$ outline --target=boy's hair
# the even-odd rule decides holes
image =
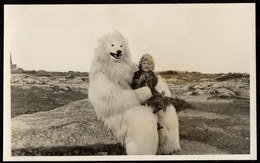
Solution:
[[[141,58],[139,63],[139,67],[141,70],[142,66],[141,68],[142,62],[147,61],[151,62],[152,68],[153,71],[155,67],[155,63],[152,56],[149,54],[144,54]]]

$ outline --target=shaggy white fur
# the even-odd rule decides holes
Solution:
[[[152,94],[148,87],[144,87],[134,90],[131,89],[130,85],[132,81],[133,74],[136,69],[135,65],[131,59],[131,54],[126,40],[120,32],[116,31],[113,33],[109,33],[98,40],[100,45],[95,50],[95,56],[93,60],[90,73],[89,98],[95,109],[98,118],[104,122],[104,125],[109,128],[125,148],[128,155],[153,155],[157,153],[157,147],[159,153],[170,153],[177,150],[180,150],[179,139],[178,118],[174,107],[172,106],[168,107],[165,113],[159,111],[159,122],[165,127],[160,131],[158,139],[157,125],[158,117],[153,113],[151,108],[142,105],[140,104],[150,98]],[[167,96],[171,95],[169,90],[167,84],[160,79],[156,88],[160,91],[165,91]]]
[[[158,154],[169,154],[175,151],[181,151],[180,145],[179,142],[179,126],[178,117],[176,111],[176,110],[173,105],[171,105],[167,107],[166,112],[160,111],[158,112],[159,116],[159,122],[164,128],[160,130],[159,131],[159,141]],[[171,97],[171,93],[168,87],[168,86],[160,76],[158,76],[158,83],[156,86],[156,90],[158,90],[160,92],[164,91],[165,92],[165,96]]]

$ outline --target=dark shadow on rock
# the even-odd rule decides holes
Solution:
[[[125,150],[121,145],[120,143],[116,144],[98,144],[87,146],[75,146],[67,147],[63,146],[59,147],[53,147],[49,148],[45,147],[35,148],[25,148],[12,150],[12,156],[77,156],[96,155],[126,155]]]
[[[186,101],[178,98],[176,97],[174,98],[169,98],[169,102],[175,107],[177,113],[178,112],[179,112],[186,109],[194,109],[191,104],[190,104]]]

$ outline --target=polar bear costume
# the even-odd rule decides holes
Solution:
[[[120,32],[117,31],[107,34],[98,40],[99,45],[95,50],[95,55],[91,67],[90,74],[89,99],[94,107],[99,120],[103,121],[105,126],[111,131],[117,139],[125,148],[127,155],[144,155],[167,154],[180,150],[179,137],[179,132],[178,119],[175,108],[171,105],[168,107],[166,112],[159,111],[159,116],[155,115],[151,107],[140,105],[152,96],[151,90],[147,87],[143,87],[135,90],[132,90],[131,86],[133,75],[136,70],[136,66],[131,59],[131,56],[127,41]],[[170,91],[166,83],[159,76],[157,85],[155,88],[160,92],[165,90],[165,95],[170,97],[171,95]],[[163,126],[163,129],[157,130],[157,121]]]

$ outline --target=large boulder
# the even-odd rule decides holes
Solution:
[[[236,97],[236,94],[231,90],[224,88],[219,88],[215,90],[218,92],[218,97],[224,97],[222,98],[227,97]]]
[[[74,146],[86,146],[96,144],[115,144],[116,140],[108,130],[104,128],[104,125],[99,121],[98,121],[94,110],[92,106],[86,98],[85,100],[76,101],[62,107],[53,110],[31,114],[27,114],[18,116],[11,119],[11,146],[12,150],[23,148],[36,148],[43,147],[47,148],[63,146],[63,147]]]

